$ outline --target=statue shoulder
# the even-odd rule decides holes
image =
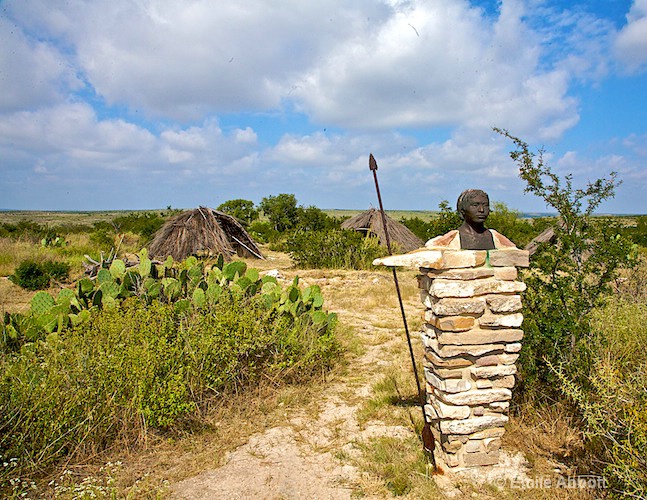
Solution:
[[[460,239],[458,230],[452,230],[445,234],[437,236],[429,240],[425,243],[425,247],[429,248],[436,247],[440,247],[453,248],[460,249]]]
[[[517,248],[515,244],[510,240],[506,237],[500,233],[492,229],[489,229],[490,233],[492,234],[495,246],[496,249],[503,248]]]

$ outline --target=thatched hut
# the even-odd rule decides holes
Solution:
[[[256,244],[240,223],[233,217],[223,212],[205,207],[201,207],[178,214],[168,220],[154,235],[148,250],[151,257],[164,258],[170,255],[176,260],[182,260],[192,255],[215,255],[222,254],[225,260],[230,260],[234,254],[244,257],[264,258]]]
[[[386,245],[386,236],[380,211],[374,208],[370,209],[351,218],[343,222],[341,226],[344,229],[352,229],[366,234],[368,233],[377,237],[381,245]],[[424,242],[402,224],[385,215],[389,238],[392,244],[398,245],[400,251],[405,252],[420,248],[424,246]]]

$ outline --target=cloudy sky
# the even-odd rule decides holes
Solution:
[[[576,187],[615,171],[623,181],[614,198],[599,207],[605,213],[647,213],[647,0],[181,0],[0,0],[0,209],[88,210],[212,206],[237,197],[258,202],[265,196],[291,192],[304,207],[363,209],[378,205],[367,157],[375,155],[385,209],[434,210],[442,199],[453,203],[463,188],[484,188],[492,199],[524,212],[547,210],[542,201],[527,193],[508,154],[513,144],[491,130],[503,127],[535,148],[543,147],[552,169],[563,176],[572,172]]]

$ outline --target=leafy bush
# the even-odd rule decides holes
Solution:
[[[491,212],[487,220],[487,227],[495,230],[507,237],[519,248],[523,248],[544,229],[549,226],[549,219],[536,219],[532,222],[521,218],[521,213],[517,211],[509,209],[504,203],[498,202],[494,202],[491,208]]]
[[[14,239],[14,240],[21,239],[29,241],[33,243],[38,243],[43,239],[54,238],[58,235],[56,230],[30,221],[21,221],[16,224],[4,223],[0,224],[0,237],[8,237]]]
[[[373,269],[372,263],[375,258],[381,257],[387,254],[386,249],[380,245],[376,238],[369,236],[365,236],[358,232],[350,230],[335,229],[323,231],[297,231],[288,238],[285,245],[296,266],[303,268],[354,269]]]
[[[129,232],[140,235],[144,240],[146,242],[151,239],[153,235],[164,223],[165,219],[157,213],[132,213],[127,215],[117,217],[112,220],[112,225],[121,233]]]
[[[264,279],[240,261],[214,268],[204,274],[194,258],[178,267],[178,278],[169,278],[158,288],[154,278],[142,285],[142,296],[133,295],[108,307],[92,306],[87,320],[76,327],[53,332],[46,337],[23,342],[19,349],[0,351],[0,452],[4,460],[18,464],[11,469],[0,470],[0,491],[11,475],[43,469],[60,458],[99,452],[121,438],[131,441],[144,437],[148,426],[167,430],[193,418],[196,409],[215,397],[219,398],[266,378],[278,383],[302,381],[329,368],[336,360],[339,350],[334,334],[336,316],[322,311],[323,298],[318,287],[299,288],[297,279],[284,290],[273,278]],[[52,307],[83,301],[68,289],[66,295]],[[104,274],[99,285],[106,292],[114,289],[114,281]],[[110,271],[124,279],[127,275],[120,264]]]
[[[296,226],[298,217],[296,197],[292,194],[286,194],[284,193],[274,196],[263,197],[259,206],[263,213],[268,218],[273,229],[279,232],[283,232]]]
[[[91,243],[101,250],[108,251],[115,246],[116,229],[108,223],[102,222],[94,224],[94,228],[89,237]]]
[[[52,280],[58,281],[62,281],[67,279],[69,275],[70,267],[67,263],[63,262],[46,260],[41,263],[41,266],[45,274],[49,275]]]
[[[320,209],[314,206],[304,207],[301,206],[297,208],[297,221],[296,226],[299,230],[306,231],[318,231],[330,229],[338,229],[341,223],[336,219],[327,215],[327,214]]]
[[[67,263],[46,260],[40,263],[30,260],[25,260],[18,265],[13,276],[8,277],[12,282],[28,290],[40,290],[48,287],[52,281],[62,281],[68,278],[70,267]]]
[[[611,294],[613,284],[621,269],[636,267],[635,252],[630,241],[621,235],[619,227],[606,221],[599,223],[591,215],[602,201],[612,196],[617,185],[614,172],[609,179],[599,179],[582,189],[572,187],[572,174],[560,179],[544,162],[542,150],[536,155],[530,151],[526,143],[504,131],[497,131],[512,140],[518,148],[509,155],[519,165],[521,178],[526,182],[526,191],[537,195],[558,212],[553,228],[556,242],[541,245],[531,261],[530,269],[522,274],[527,287],[524,299],[524,323],[525,337],[520,359],[525,390],[532,391],[538,396],[558,393],[561,385],[548,366],[568,366],[568,374],[579,374],[581,367],[589,362],[590,351],[587,341],[591,331],[591,315],[595,308],[600,307]]]
[[[247,228],[248,232],[252,238],[256,241],[260,243],[272,243],[278,241],[281,235],[278,231],[275,230],[269,222],[255,221]]]
[[[647,216],[643,215],[643,216],[636,217],[636,225],[628,225],[623,227],[623,235],[631,239],[635,244],[639,245],[644,248],[647,248]]]

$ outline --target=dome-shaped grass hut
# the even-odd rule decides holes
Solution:
[[[380,211],[374,208],[370,209],[351,218],[343,222],[341,226],[342,229],[350,229],[365,233],[369,233],[377,237],[381,245],[386,246],[386,237]],[[388,232],[391,244],[396,244],[401,252],[408,252],[420,248],[424,246],[424,242],[419,238],[404,225],[394,220],[385,214]]]
[[[261,252],[256,244],[240,223],[233,217],[223,212],[205,207],[200,207],[193,210],[186,211],[171,218],[155,233],[148,249],[149,255],[162,259],[170,255],[176,260],[183,260],[192,255],[217,255],[222,254],[225,260],[230,260],[233,255],[245,257],[264,259]]]

